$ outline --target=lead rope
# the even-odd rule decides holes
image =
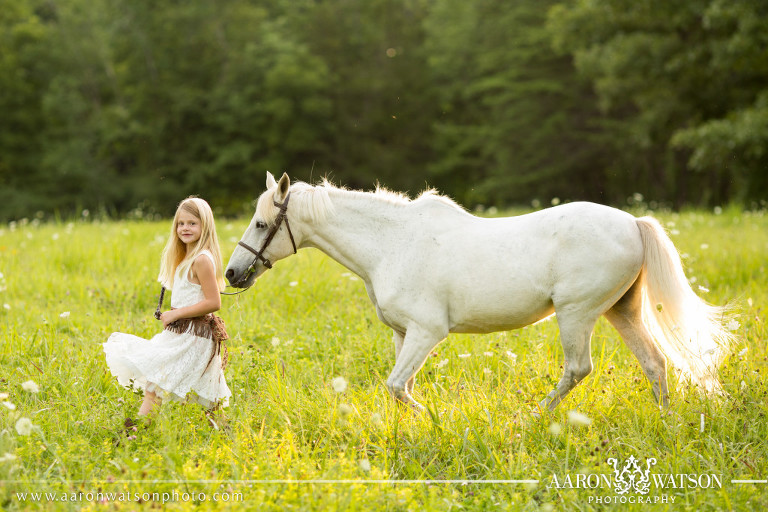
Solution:
[[[154,315],[157,320],[160,320],[161,316],[161,310],[163,302],[166,289],[164,286],[162,286],[157,307],[155,312]]]

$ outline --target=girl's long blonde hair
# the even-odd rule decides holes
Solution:
[[[180,264],[183,272],[188,272],[191,265],[203,250],[209,250],[214,260],[217,283],[221,291],[225,286],[221,253],[215,227],[213,213],[208,203],[200,198],[192,196],[183,200],[177,208],[174,218],[169,238],[162,253],[160,269],[158,280],[163,286],[169,289],[173,287],[175,273]],[[201,223],[201,235],[195,246],[188,253],[186,245],[177,235],[177,226],[183,210],[199,219]]]

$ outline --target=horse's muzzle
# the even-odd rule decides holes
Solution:
[[[244,288],[247,286],[247,282],[250,275],[249,273],[245,273],[236,279],[235,276],[235,271],[232,269],[227,269],[225,273],[225,277],[231,286],[235,288]]]

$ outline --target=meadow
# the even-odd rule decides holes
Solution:
[[[256,509],[261,510],[768,510],[768,422],[765,417],[768,387],[765,312],[768,301],[768,216],[763,212],[730,208],[714,212],[656,212],[682,255],[692,287],[705,301],[730,305],[734,316],[728,323],[737,340],[720,374],[727,396],[715,401],[679,386],[671,371],[671,407],[660,411],[637,363],[612,327],[601,318],[592,340],[594,371],[555,411],[535,418],[536,405],[561,377],[562,355],[555,318],[517,331],[483,335],[452,335],[438,346],[417,377],[415,397],[429,409],[420,415],[393,402],[383,385],[395,361],[390,331],[378,321],[360,279],[321,253],[310,249],[279,262],[245,294],[224,297],[221,313],[230,333],[227,379],[234,395],[230,407],[209,417],[195,404],[165,403],[151,425],[124,433],[123,419],[135,415],[141,396],[119,386],[106,367],[101,345],[114,330],[151,338],[161,327],[152,315],[160,288],[155,280],[160,254],[170,228],[170,220],[113,220],[92,217],[58,222],[26,221],[0,226],[0,503],[2,510]],[[624,464],[634,457],[654,478],[646,494],[633,491],[622,494],[607,484],[615,474],[609,458]],[[249,221],[245,219],[219,219],[218,228],[225,262]]]

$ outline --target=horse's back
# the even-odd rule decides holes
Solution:
[[[592,203],[571,203],[521,216],[489,219],[470,216],[457,217],[424,237],[422,243],[416,245],[422,259],[418,260],[414,253],[414,264],[419,270],[411,273],[411,287],[416,282],[436,298],[443,297],[452,332],[486,332],[515,328],[527,325],[551,314],[559,303],[566,304],[593,300],[621,287],[639,273],[642,262],[642,242],[633,216],[616,209]]]

